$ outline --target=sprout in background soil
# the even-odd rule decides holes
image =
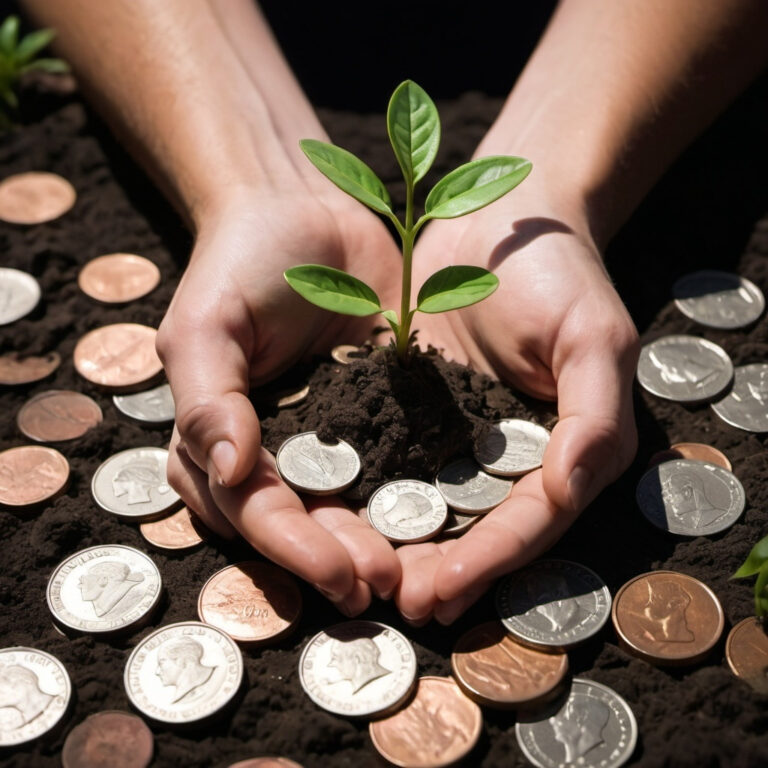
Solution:
[[[308,301],[324,309],[355,316],[366,316],[381,313],[393,329],[398,358],[404,363],[409,355],[410,329],[414,312],[438,313],[471,305],[489,296],[498,286],[498,278],[487,270],[474,266],[448,266],[431,275],[420,288],[415,309],[410,306],[413,243],[419,230],[429,219],[451,219],[476,211],[501,197],[520,183],[531,170],[530,160],[511,156],[492,156],[477,159],[459,167],[437,182],[427,196],[423,214],[414,224],[414,188],[430,168],[437,153],[440,139],[440,122],[436,107],[424,89],[407,79],[397,87],[390,100],[387,113],[388,134],[406,183],[406,219],[401,223],[392,209],[390,196],[382,182],[368,166],[349,152],[334,145],[311,139],[301,140],[300,146],[311,162],[336,185],[362,203],[390,219],[402,240],[403,268],[400,317],[393,309],[383,310],[375,292],[364,282],[340,270],[320,265],[302,265],[288,269],[284,274],[289,285]]]
[[[757,575],[754,591],[756,616],[761,617],[768,616],[768,535],[755,545],[742,565],[731,578],[742,578]]]

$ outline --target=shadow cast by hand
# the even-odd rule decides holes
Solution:
[[[515,221],[512,225],[512,233],[503,239],[496,245],[491,254],[489,269],[494,270],[510,255],[526,246],[537,238],[547,234],[558,233],[570,234],[574,231],[562,221],[544,217],[532,217]]]

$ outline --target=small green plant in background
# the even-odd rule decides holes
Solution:
[[[440,122],[436,107],[424,90],[412,81],[406,80],[397,87],[390,100],[387,112],[388,135],[406,183],[406,218],[401,222],[393,211],[390,196],[383,183],[369,167],[351,153],[335,145],[311,139],[301,140],[300,146],[307,157],[320,171],[345,192],[391,221],[402,240],[403,268],[400,316],[392,309],[384,310],[374,290],[356,277],[327,266],[308,264],[289,268],[284,274],[289,285],[308,301],[324,309],[355,316],[367,316],[381,312],[393,330],[398,358],[403,362],[408,359],[411,323],[415,312],[438,313],[471,305],[489,296],[498,287],[498,278],[487,270],[474,266],[448,266],[431,275],[420,288],[415,309],[410,306],[413,245],[417,234],[428,220],[460,217],[480,209],[509,192],[527,176],[532,166],[528,160],[511,156],[493,156],[480,158],[459,167],[438,181],[426,197],[423,215],[414,222],[414,189],[434,162],[440,140]]]
[[[731,578],[742,578],[757,575],[757,579],[754,588],[755,610],[756,616],[761,617],[768,616],[768,536],[766,536],[753,547],[745,561]]]

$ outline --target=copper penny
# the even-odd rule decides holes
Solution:
[[[37,394],[24,404],[17,415],[17,424],[20,431],[29,438],[41,442],[57,442],[78,438],[102,421],[102,412],[98,404],[89,397],[78,392],[62,390],[51,390]]]
[[[124,303],[143,297],[152,291],[159,284],[161,275],[157,265],[142,256],[125,253],[115,253],[98,257],[88,262],[81,270],[78,276],[78,284],[81,290],[92,298],[105,303]]]
[[[546,653],[522,646],[509,635],[499,621],[492,621],[473,628],[459,638],[451,657],[452,669],[457,682],[467,696],[482,705],[497,708],[516,708],[540,704],[558,695],[568,669],[568,658],[566,653]]]
[[[281,638],[290,633],[298,621],[302,607],[301,594],[296,581],[288,572],[272,564],[254,561],[249,561],[226,567],[211,576],[202,588],[198,602],[198,614],[201,620],[225,632],[237,642],[250,645],[261,644]]]
[[[729,471],[733,471],[731,463],[725,455],[720,451],[712,446],[700,443],[683,442],[671,445],[669,449],[680,455],[674,458],[682,458],[709,462],[720,466]]]
[[[20,446],[0,452],[0,503],[12,507],[22,507],[37,504],[50,499],[64,490],[69,477],[69,465],[65,457],[54,449],[41,446]]]
[[[612,620],[622,646],[626,651],[654,664],[671,666],[693,664],[706,657],[720,638],[724,627],[724,614],[718,598],[710,588],[693,577],[672,571],[661,570],[640,575],[625,583],[615,596],[612,609]]]
[[[154,747],[152,732],[140,717],[121,711],[103,711],[89,716],[69,733],[64,744],[61,757],[63,768],[146,768],[152,760]]]
[[[302,768],[302,766],[294,761],[283,757],[258,757],[239,761],[229,766],[228,768]]]
[[[148,542],[161,549],[174,550],[188,549],[197,546],[203,542],[203,526],[190,511],[187,507],[183,507],[170,515],[155,521],[142,523],[140,527],[140,532]]]
[[[57,218],[67,212],[74,205],[76,198],[76,191],[67,180],[56,174],[44,172],[27,172],[5,178],[0,184],[0,219],[10,223],[29,225],[43,223]]]
[[[86,334],[77,342],[74,352],[74,363],[79,374],[92,383],[111,389],[125,389],[145,384],[159,374],[162,369],[162,364],[155,350],[156,329],[144,325],[129,323],[121,323],[98,328]]]
[[[682,455],[676,451],[669,449],[664,449],[653,454],[648,463],[647,468],[650,469],[668,461],[676,460],[682,458]]]
[[[438,768],[449,765],[461,759],[471,751],[477,742],[482,728],[482,714],[479,706],[465,695],[452,678],[425,676],[419,679],[415,695],[408,705],[390,717],[369,723],[369,732],[375,747],[382,756],[395,765],[407,768]]]
[[[61,356],[55,351],[42,356],[33,356],[21,357],[17,352],[0,355],[0,385],[14,386],[36,382],[49,376],[58,368],[61,362]]]
[[[726,656],[731,669],[735,675],[743,680],[759,693],[768,694],[768,632],[764,623],[756,617],[750,617],[741,621],[733,627],[728,636],[726,643]]]

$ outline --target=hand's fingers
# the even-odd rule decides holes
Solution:
[[[353,589],[345,599],[337,603],[335,607],[348,617],[353,617],[358,615],[368,608],[371,602],[371,593],[370,586],[364,581],[360,579],[356,579]]]
[[[457,619],[486,592],[490,583],[481,583],[470,588],[467,592],[452,600],[438,603],[434,610],[434,619],[445,626],[452,624]]]
[[[435,591],[435,575],[446,551],[453,545],[453,541],[438,544],[433,542],[405,545],[398,548],[397,553],[402,565],[402,577],[395,596],[396,605],[405,619],[416,626],[426,623],[431,617],[438,600]]]

